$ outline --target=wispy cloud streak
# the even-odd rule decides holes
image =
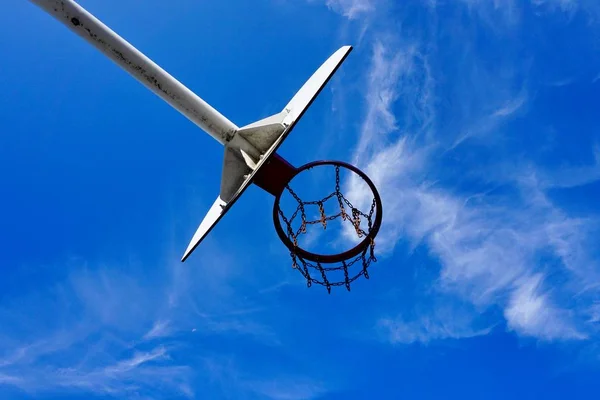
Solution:
[[[355,19],[361,16],[374,10],[376,0],[326,0],[326,5],[337,12],[350,19]]]
[[[502,125],[527,112],[530,100],[526,85],[515,91],[509,88],[515,84],[500,66],[488,71],[481,66],[475,75],[485,79],[460,81],[454,88],[460,102],[469,104],[469,112],[460,114],[460,123],[468,128],[451,131],[442,127],[438,109],[447,115],[452,109],[441,109],[436,90],[439,70],[431,68],[432,63],[438,63],[434,40],[404,35],[401,39],[384,31],[373,35],[373,50],[366,81],[366,103],[365,118],[353,158],[371,177],[381,192],[385,209],[385,221],[377,241],[379,253],[391,254],[399,243],[408,243],[411,249],[424,245],[440,265],[439,280],[430,284],[442,293],[455,295],[458,301],[468,301],[480,310],[498,307],[504,310],[504,324],[517,334],[545,340],[586,339],[595,328],[587,323],[590,303],[598,296],[593,290],[577,306],[568,299],[598,279],[598,262],[590,250],[597,225],[594,217],[571,216],[551,201],[545,190],[551,186],[572,187],[596,180],[595,167],[590,167],[585,175],[564,169],[550,176],[520,157],[511,159],[510,152],[493,151],[499,140],[486,139],[502,133]],[[447,326],[442,314],[434,309],[423,313],[421,321],[385,317],[380,322],[392,342],[427,341],[432,338],[467,337],[487,329],[474,329],[470,318],[461,318],[463,325]],[[468,156],[476,148],[464,140],[476,136],[480,138],[476,145],[497,158],[491,163],[468,166],[478,169],[477,174],[447,171],[448,159]],[[371,202],[370,193],[355,179],[345,183],[348,194],[363,208]],[[512,162],[519,166],[500,173],[493,167]],[[468,191],[456,186],[469,178],[476,189]],[[549,290],[550,280],[558,274],[565,280]],[[469,7],[480,7],[479,2],[468,2]],[[477,100],[484,92],[486,102]],[[508,7],[499,3],[495,7]]]

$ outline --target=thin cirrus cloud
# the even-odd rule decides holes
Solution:
[[[170,322],[167,320],[158,320],[154,322],[152,327],[142,338],[146,340],[170,336],[171,332],[170,326]]]
[[[262,398],[285,399],[315,398],[329,390],[331,386],[312,376],[312,372],[296,371],[294,365],[271,371],[268,362],[258,367],[256,362],[247,365],[231,346],[281,349],[280,332],[286,326],[279,321],[272,327],[273,313],[282,312],[286,318],[291,312],[279,310],[278,290],[283,284],[280,270],[275,269],[263,270],[259,278],[243,269],[244,264],[208,239],[204,257],[191,263],[170,262],[141,270],[133,266],[110,266],[76,265],[66,277],[49,285],[47,290],[25,293],[0,307],[0,319],[4,328],[0,340],[0,385],[13,387],[33,396],[51,393],[86,394],[119,398],[197,398],[203,392],[235,398],[244,398],[252,394]],[[305,317],[301,305],[293,320]],[[255,298],[249,297],[247,293],[256,293]]]
[[[98,362],[93,363],[87,362],[86,358],[91,358],[94,352],[101,354],[111,350],[107,343],[105,348],[100,342],[90,343],[90,349],[82,352],[82,359],[75,366],[61,366],[60,361],[62,354],[45,349],[38,354],[31,354],[27,360],[20,359],[11,361],[5,364],[2,369],[15,371],[11,374],[7,373],[0,373],[0,382],[11,385],[31,394],[65,391],[70,392],[81,390],[98,394],[111,395],[120,397],[138,392],[138,387],[142,386],[146,390],[158,393],[178,393],[186,397],[193,396],[188,382],[190,371],[187,366],[166,365],[169,355],[164,347],[153,348],[149,351],[137,351],[129,357],[104,363]],[[73,348],[68,348],[69,353],[72,357]],[[55,364],[47,360],[55,360]]]
[[[133,328],[147,325],[152,315],[137,312],[142,309],[152,309],[155,305],[143,300],[138,310],[134,302],[150,298],[148,290],[142,289],[125,275],[112,270],[94,272],[75,273],[67,284],[61,284],[50,292],[26,296],[10,309],[1,310],[3,324],[10,327],[0,341],[0,381],[30,394],[86,391],[96,394],[121,397],[139,393],[140,387],[155,394],[177,393],[185,398],[193,395],[189,384],[191,369],[170,359],[174,350],[167,346],[154,344],[151,340],[161,332],[157,325],[144,337]],[[49,322],[42,318],[32,318],[33,314],[53,316]],[[121,305],[132,304],[131,308]]]
[[[216,249],[212,254],[220,260],[220,270],[202,279],[190,273],[201,273],[202,268],[191,270],[180,264],[170,265],[153,273],[138,274],[121,270],[118,266],[93,268],[88,267],[76,269],[67,280],[44,292],[26,294],[0,310],[0,316],[4,329],[0,341],[0,384],[15,387],[34,396],[43,393],[88,393],[120,398],[134,396],[192,398],[196,397],[195,387],[211,384],[199,379],[197,374],[210,373],[197,368],[198,357],[214,358],[210,349],[189,351],[189,346],[199,337],[233,335],[271,344],[277,341],[276,335],[255,319],[260,310],[249,309],[249,301],[240,299],[231,288],[231,281],[235,279],[235,270]],[[230,387],[230,392],[243,393],[250,388]],[[203,282],[201,290],[189,282]],[[210,264],[212,259],[208,256],[205,261]],[[49,316],[38,319],[34,315]]]
[[[553,203],[545,190],[550,187],[572,187],[598,180],[597,167],[569,167],[550,173],[530,162],[523,163],[522,157],[511,160],[510,153],[499,147],[494,151],[506,123],[527,113],[530,103],[526,80],[516,78],[513,64],[487,69],[479,63],[468,37],[457,36],[470,59],[466,62],[473,75],[458,78],[453,89],[461,104],[447,107],[456,114],[453,121],[443,117],[444,108],[437,97],[438,81],[444,81],[443,70],[431,68],[431,63],[442,62],[438,44],[426,35],[395,32],[383,23],[387,17],[378,16],[378,27],[372,27],[371,63],[366,73],[366,107],[354,159],[371,177],[380,190],[385,206],[385,221],[377,241],[379,252],[390,254],[402,243],[407,243],[411,249],[424,244],[430,256],[440,264],[438,279],[431,282],[435,294],[457,304],[465,300],[476,308],[467,311],[462,307],[445,307],[443,314],[434,305],[420,312],[418,317],[407,317],[391,309],[378,321],[378,327],[390,343],[428,342],[435,339],[468,337],[489,333],[488,326],[473,323],[476,314],[495,308],[502,309],[501,320],[488,321],[489,327],[501,323],[519,335],[544,340],[585,340],[596,333],[592,321],[598,294],[593,284],[598,278],[598,262],[593,251],[593,238],[598,226],[595,216],[573,216]],[[463,157],[473,151],[472,138],[492,156],[496,161],[469,165],[479,172],[462,174],[472,179],[479,178],[483,183],[482,190],[469,192],[455,188],[461,177],[444,172],[446,156]],[[465,1],[465,5],[488,23],[497,14],[503,19],[514,16],[518,10],[506,3]],[[372,200],[357,180],[349,180],[346,189],[363,208]],[[574,5],[562,1],[558,10],[572,11]],[[429,9],[430,21],[440,20],[434,7]],[[435,125],[441,120],[450,122],[445,130]],[[521,167],[496,168],[511,162]],[[346,16],[350,8],[339,12]]]
[[[339,12],[349,19],[355,19],[373,10],[374,8],[374,1],[370,0],[327,0],[326,3],[328,7],[337,12]]]

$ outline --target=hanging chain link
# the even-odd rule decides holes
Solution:
[[[373,236],[369,243],[359,255],[348,260],[341,261],[341,265],[326,267],[319,262],[313,262],[306,260],[296,253],[295,249],[299,248],[298,241],[299,236],[307,232],[306,228],[311,225],[321,224],[325,230],[328,222],[340,218],[344,222],[350,222],[359,239],[369,235],[373,228],[373,219],[377,204],[374,197],[367,215],[356,207],[342,194],[340,186],[340,167],[335,165],[335,191],[322,199],[315,201],[302,201],[290,186],[286,185],[287,190],[295,200],[298,205],[289,220],[279,208],[279,215],[285,226],[287,235],[294,245],[294,249],[290,253],[292,260],[292,268],[298,270],[306,280],[308,288],[314,283],[325,286],[330,294],[332,287],[343,286],[350,292],[350,284],[362,276],[369,280],[368,269],[372,262],[377,262],[374,251],[375,245]],[[337,201],[340,211],[334,215],[326,216],[324,204],[334,197]],[[319,210],[319,218],[315,220],[308,220],[306,213],[306,206],[316,205]],[[340,281],[332,281],[328,274],[335,271],[342,271],[344,278]],[[350,276],[349,269],[355,264],[360,265],[360,271],[353,276]],[[295,231],[292,225],[298,217],[301,225]],[[369,231],[365,232],[361,227],[361,223],[364,218]],[[311,269],[315,272],[314,276],[310,274]],[[346,209],[350,209],[350,214]]]

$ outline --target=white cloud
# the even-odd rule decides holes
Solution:
[[[492,29],[502,29],[508,26],[513,26],[519,22],[521,18],[522,9],[522,5],[514,0],[460,0],[467,8],[473,16],[475,16],[485,23]]]
[[[135,352],[131,357],[118,360],[112,360],[112,356],[106,354],[110,347],[95,348],[100,343],[96,343],[79,359],[77,365],[67,367],[52,363],[55,358],[44,358],[38,357],[30,359],[26,362],[18,361],[3,368],[16,371],[12,376],[0,371],[0,383],[11,385],[31,394],[49,392],[60,390],[71,392],[75,390],[82,390],[94,393],[122,397],[136,394],[140,387],[156,393],[169,394],[179,394],[187,397],[191,395],[188,383],[191,371],[187,367],[170,364],[154,364],[153,362],[166,359],[168,355],[165,348],[159,347],[147,352]],[[107,359],[108,363],[104,365],[94,365],[89,362],[89,358]],[[68,360],[72,355],[72,350],[67,353],[63,353],[63,357]],[[94,355],[94,351],[100,351],[99,355]]]
[[[477,321],[477,313],[467,307],[454,306],[452,299],[446,299],[447,302],[441,302],[430,309],[420,309],[416,312],[417,316],[409,319],[403,316],[387,317],[381,318],[378,322],[378,329],[383,336],[383,341],[395,344],[409,344],[418,342],[426,344],[433,341],[448,339],[455,339],[470,338],[487,334],[492,330],[492,326],[488,326],[483,322]]]
[[[600,322],[600,301],[595,301],[590,307],[588,311],[589,313],[589,317],[588,322],[593,324],[596,323]]]
[[[353,162],[361,167],[373,181],[381,195],[384,206],[385,219],[377,240],[378,251],[385,253],[392,251],[399,236],[404,236],[406,229],[411,230],[413,241],[417,242],[435,225],[443,222],[434,218],[416,220],[412,217],[415,213],[402,211],[421,207],[420,198],[426,201],[437,201],[432,198],[424,199],[416,179],[422,175],[430,149],[426,146],[417,147],[415,141],[408,132],[399,129],[393,108],[395,101],[402,97],[403,113],[403,120],[410,125],[415,121],[426,125],[434,118],[433,113],[428,103],[433,79],[426,73],[422,77],[415,62],[424,60],[415,45],[409,44],[392,51],[379,40],[374,45],[368,78],[366,119],[361,128],[361,134],[353,156]],[[372,199],[359,179],[352,179],[346,183],[345,193],[359,209],[368,209]],[[409,132],[415,134],[421,132]]]
[[[557,309],[551,304],[547,295],[542,292],[542,283],[543,277],[540,273],[524,278],[518,284],[516,290],[513,291],[510,297],[509,303],[504,312],[509,328],[517,331],[521,334],[550,340],[555,339],[585,339],[587,336],[574,329],[569,322],[567,312]]]
[[[595,144],[593,151],[593,156],[594,160],[592,165],[583,165],[579,166],[565,165],[553,170],[547,168],[539,171],[538,173],[541,186],[545,188],[571,188],[586,185],[600,180],[600,146]]]
[[[152,327],[151,330],[146,333],[142,338],[146,340],[168,336],[171,334],[170,325],[169,321],[165,320],[157,320]]]
[[[579,5],[577,0],[531,0],[531,4],[537,7],[547,7],[551,9],[557,9],[564,12],[571,12],[577,9]]]
[[[527,100],[526,93],[521,93],[515,98],[510,100],[495,111],[492,114],[493,117],[505,118],[511,116],[522,108],[525,104]]]
[[[103,370],[109,373],[122,373],[127,372],[141,365],[156,359],[164,358],[166,355],[166,349],[161,346],[154,349],[150,352],[136,352],[131,358],[120,361],[115,365],[107,367]]]
[[[388,144],[386,137],[398,129],[396,117],[392,107],[400,96],[409,96],[403,102],[408,108],[407,114],[414,111],[418,104],[427,104],[427,82],[422,86],[423,91],[415,97],[415,93],[401,86],[403,82],[409,81],[415,71],[415,60],[421,56],[414,45],[406,44],[393,50],[385,46],[379,39],[374,43],[371,61],[371,67],[368,74],[368,88],[365,96],[367,101],[367,109],[364,122],[362,126],[359,142],[354,152],[354,162],[359,163],[363,157],[374,151],[382,150]]]
[[[542,297],[525,297],[532,292],[532,282],[528,277],[539,268],[537,260],[544,255],[560,260],[562,271],[575,286],[580,287],[596,278],[585,244],[585,230],[590,221],[569,218],[552,205],[540,191],[529,188],[519,202],[489,195],[461,201],[456,196],[428,191],[421,192],[421,197],[436,199],[438,205],[416,209],[415,219],[433,217],[439,221],[448,223],[435,226],[427,238],[427,245],[434,256],[438,257],[442,265],[439,284],[447,291],[453,292],[479,306],[497,305],[504,308],[510,327],[519,334],[530,335],[545,339],[568,339],[585,337],[573,323],[572,319],[565,319],[564,314],[551,309],[549,295]],[[535,304],[545,307],[546,312],[538,322],[522,319],[527,315],[520,312]],[[566,284],[557,288],[554,292],[568,297],[572,289]],[[507,305],[504,299],[507,294],[511,299]]]
[[[276,288],[299,276],[289,268],[265,268],[260,274],[250,273],[244,266],[249,260],[239,261],[209,240],[202,257],[185,264],[180,263],[175,252],[168,263],[142,269],[131,265],[103,267],[74,265],[70,274],[46,291],[27,292],[0,305],[0,325],[4,326],[0,338],[0,385],[11,386],[35,395],[51,393],[68,393],[104,395],[119,398],[131,398],[142,392],[156,398],[194,397],[195,390],[219,391],[219,385],[202,374],[202,359],[219,357],[230,352],[229,340],[276,349],[281,347],[280,331],[290,327],[280,319],[288,317],[289,311],[279,310],[281,295]],[[298,386],[286,388],[271,382],[259,373],[244,365],[236,369],[245,376],[244,381],[227,380],[225,392],[235,393],[234,398],[243,398],[263,391],[284,399],[286,394],[302,396],[323,391],[323,385],[315,383],[304,374],[291,372],[293,379],[286,375],[294,366],[278,369],[283,378],[298,382]],[[216,346],[202,346],[202,338],[218,338]]]
[[[527,7],[531,7],[532,11],[539,17],[544,17],[550,14],[560,14],[566,17],[569,22],[576,14],[580,13],[586,17],[591,23],[597,22],[600,16],[600,4],[595,0],[530,0],[527,2],[511,0],[461,0],[461,2],[467,6],[471,12],[491,27],[500,31],[504,28],[509,27],[513,27],[522,22],[522,15]]]
[[[266,399],[278,400],[313,399],[321,397],[332,389],[331,384],[324,384],[323,379],[331,381],[332,374],[324,378],[318,367],[308,374],[287,373],[280,367],[275,367],[271,365],[265,367],[259,360],[251,364],[249,368],[242,366],[235,355],[206,357],[203,361],[203,375],[221,389],[220,397],[227,398],[247,398],[248,394]]]
[[[399,242],[408,242],[412,248],[424,243],[433,258],[438,260],[441,267],[438,281],[431,283],[447,295],[453,294],[459,302],[466,300],[481,310],[497,307],[503,310],[507,326],[518,334],[546,340],[584,339],[591,328],[582,321],[589,317],[588,298],[570,314],[562,310],[569,305],[568,299],[598,278],[598,267],[590,252],[593,218],[571,217],[551,202],[544,191],[546,185],[536,177],[537,167],[526,166],[524,174],[521,161],[514,169],[499,172],[491,169],[503,162],[513,162],[505,153],[495,153],[504,160],[489,161],[487,166],[481,164],[477,175],[489,187],[490,182],[504,189],[495,191],[461,192],[447,185],[444,179],[450,176],[454,184],[463,179],[444,170],[444,157],[458,157],[469,149],[467,142],[458,150],[456,144],[471,136],[481,135],[480,146],[485,146],[488,133],[499,134],[503,123],[517,114],[526,112],[529,98],[526,86],[514,93],[510,70],[500,67],[487,71],[481,65],[476,76],[458,83],[460,102],[469,104],[469,111],[462,114],[459,122],[470,127],[462,137],[444,127],[436,128],[436,77],[429,66],[431,54],[424,56],[422,48],[435,46],[412,41],[409,36],[402,41],[385,34],[375,40],[367,79],[365,119],[354,154],[354,160],[374,181],[382,196],[384,208],[384,224],[376,241],[379,254],[390,254]],[[423,313],[423,318],[383,317],[379,324],[387,329],[389,341],[407,343],[447,337],[465,337],[473,333],[487,331],[472,328],[472,316],[459,319],[463,323],[449,325],[446,315]],[[532,279],[541,279],[540,269],[551,268],[538,261],[547,258],[555,272],[564,276],[564,282],[552,291],[540,292],[538,287],[532,288]],[[351,179],[344,188],[360,209],[371,203],[370,193]],[[503,73],[497,80],[494,73]]]
[[[350,19],[355,19],[365,14],[374,10],[374,0],[326,0],[326,5],[333,10],[346,17]]]
[[[22,384],[23,383],[21,378],[16,377],[1,373],[0,374],[0,385],[5,384],[16,386],[18,386]]]
[[[239,298],[231,288],[230,280],[238,278],[226,256],[219,256],[217,248],[211,256],[218,257],[220,268],[198,280],[189,267],[168,268],[166,274],[172,274],[171,279],[161,276],[166,271],[157,269],[132,278],[134,270],[121,268],[77,268],[66,281],[47,291],[25,294],[10,307],[5,304],[0,309],[0,323],[4,328],[0,340],[0,384],[13,386],[30,393],[65,392],[91,393],[122,398],[136,395],[140,389],[162,398],[192,397],[191,378],[194,372],[190,365],[182,364],[175,360],[183,359],[193,363],[193,357],[180,357],[181,348],[193,328],[205,334],[232,335],[246,335],[256,340],[273,344],[277,335],[256,321],[260,311],[249,307],[251,301]],[[202,290],[198,291],[196,282],[202,285]]]
[[[90,392],[95,394],[128,397],[136,394],[141,386],[150,392],[170,397],[174,395],[189,396],[190,369],[171,361],[167,347],[159,345],[147,350],[146,339],[157,338],[160,331],[165,332],[165,326],[156,325],[144,339],[141,334],[156,307],[152,300],[152,284],[143,289],[140,278],[135,282],[116,270],[104,268],[96,271],[88,269],[72,274],[67,284],[60,284],[57,288],[41,293],[26,295],[10,308],[11,313],[0,310],[2,324],[5,328],[0,343],[0,383],[13,386],[32,394],[52,392]],[[42,318],[32,318],[28,315],[53,316],[49,322]],[[12,331],[12,327],[20,327],[18,336]],[[26,308],[31,306],[36,310],[32,314]]]

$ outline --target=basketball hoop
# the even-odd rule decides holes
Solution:
[[[300,272],[306,280],[309,287],[314,283],[325,286],[330,294],[332,286],[344,286],[350,292],[350,284],[361,276],[369,278],[368,269],[372,262],[377,262],[374,251],[375,247],[375,238],[380,228],[382,219],[382,205],[380,196],[375,186],[368,176],[355,166],[341,161],[316,161],[296,169],[287,176],[288,180],[275,198],[273,210],[273,218],[276,231],[280,239],[289,250],[292,261],[292,267]],[[322,225],[325,230],[329,221],[340,220],[360,241],[354,247],[336,254],[321,254],[303,249],[299,243],[299,238],[307,233],[307,227]],[[335,190],[320,200],[303,201],[291,187],[290,182],[299,174],[318,167],[334,167],[335,174]],[[373,197],[366,210],[360,210],[350,202],[340,189],[340,170],[347,170],[357,175],[370,189]],[[281,207],[282,194],[290,194],[298,205],[290,215],[286,216]],[[319,218],[309,219],[306,209],[311,206],[318,208]],[[329,202],[335,210],[330,215],[326,215],[325,206]],[[299,227],[292,226],[299,220]]]
[[[293,267],[303,275],[310,287],[313,283],[324,285],[330,293],[332,286],[344,286],[350,291],[350,284],[361,276],[369,278],[368,267],[376,260],[374,252],[375,240],[382,221],[382,208],[381,199],[373,182],[355,166],[339,161],[318,161],[296,168],[276,153],[278,149],[327,83],[351,52],[353,46],[342,46],[326,59],[280,111],[244,126],[239,127],[203,100],[132,45],[73,0],[30,0],[99,51],[224,146],[220,188],[216,199],[198,226],[181,259],[185,261],[252,183],[257,185],[275,197],[273,217],[277,234],[290,252]],[[325,230],[332,221],[342,223],[345,234],[355,234],[360,241],[350,249],[334,254],[324,254],[318,251],[309,251],[299,243],[307,232],[306,228],[321,225]],[[303,201],[289,185],[298,174],[317,167],[333,167],[335,171],[335,191],[317,201]],[[364,192],[360,194],[360,203],[368,210],[360,210],[340,190],[340,170],[351,171],[371,189],[373,199],[364,203]],[[291,195],[296,209],[286,216],[281,206],[284,193]],[[307,207],[317,207],[317,219],[310,219],[306,211]],[[292,226],[299,221],[301,226],[297,229]]]

